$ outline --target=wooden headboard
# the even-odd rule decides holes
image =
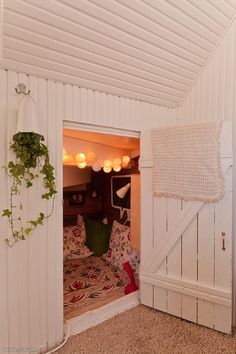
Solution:
[[[66,226],[75,226],[77,223],[77,214],[75,215],[76,214],[70,215],[65,215],[64,213],[63,218],[63,224],[64,228]]]
[[[92,211],[87,210],[87,212],[85,211],[78,211],[78,213],[74,214],[64,214],[63,217],[63,226],[75,226],[77,223],[77,218],[78,214],[83,215],[87,215],[93,219],[97,219],[101,220],[103,217],[102,212],[100,211]]]
[[[77,223],[77,218],[78,214],[83,215],[85,214],[95,219],[102,218],[102,201],[100,196],[97,198],[91,198],[91,191],[89,187],[87,190],[83,190],[83,192],[84,198],[83,196],[82,202],[77,205],[73,203],[71,203],[71,195],[74,194],[73,190],[68,191],[64,191],[63,196],[63,225],[66,226],[75,226]]]

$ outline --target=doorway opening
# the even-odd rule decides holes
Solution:
[[[83,329],[90,326],[89,321],[97,324],[96,314],[100,318],[99,322],[109,317],[107,312],[115,314],[115,308],[119,312],[130,307],[135,306],[138,302],[140,251],[140,177],[139,166],[140,144],[139,134],[113,130],[101,132],[96,129],[92,131],[80,126],[63,129],[63,215],[64,237],[64,316],[66,320],[72,320],[74,324],[77,317],[80,324],[82,317],[88,319],[88,323]],[[78,328],[73,332],[79,332]]]

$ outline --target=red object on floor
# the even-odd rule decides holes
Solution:
[[[135,291],[138,290],[137,286],[135,284],[135,279],[133,271],[128,261],[123,264],[123,268],[127,273],[130,279],[130,283],[126,286],[124,291],[126,295]]]

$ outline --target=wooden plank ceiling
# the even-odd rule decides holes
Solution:
[[[80,140],[91,142],[98,144],[106,145],[112,147],[120,149],[133,150],[139,150],[140,148],[140,139],[138,138],[127,137],[109,134],[104,134],[85,131],[78,130],[64,129],[63,130],[63,136],[66,137],[74,138]]]
[[[4,57],[3,66],[10,69],[22,71],[31,74],[65,82],[109,93],[141,100],[164,106],[175,107],[181,104],[214,49],[227,29],[236,13],[236,0],[80,0],[4,0]]]

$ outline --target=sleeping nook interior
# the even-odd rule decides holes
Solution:
[[[139,138],[127,137],[83,131],[64,129],[63,138],[63,219],[64,241],[64,315],[67,320],[100,307],[121,297],[134,292],[138,292],[139,284],[140,242],[140,182],[139,159],[140,151]]]

